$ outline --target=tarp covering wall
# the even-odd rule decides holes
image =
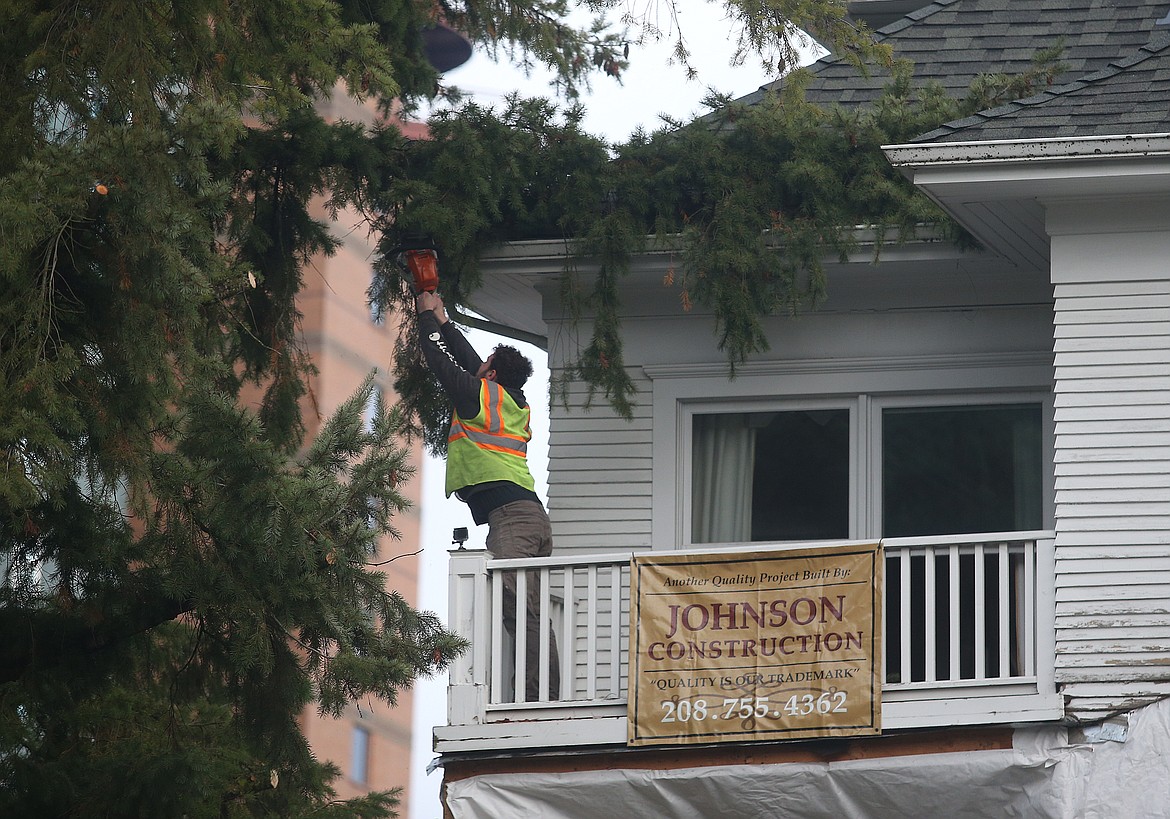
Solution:
[[[891,757],[837,762],[715,766],[670,770],[625,769],[562,773],[484,774],[447,783],[447,803],[455,819],[571,819],[641,817],[670,817],[674,819],[812,819],[934,817],[1027,817],[1033,819],[1162,819],[1170,816],[1170,701],[1166,700],[1133,712],[1106,731],[1072,732],[1052,726],[1017,729],[1013,749]]]

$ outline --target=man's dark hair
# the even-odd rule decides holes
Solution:
[[[533,365],[518,349],[507,345],[500,345],[495,348],[492,357],[492,368],[496,373],[496,382],[506,388],[521,389],[533,372]]]

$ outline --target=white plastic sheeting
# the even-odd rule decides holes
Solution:
[[[1067,730],[1053,726],[1017,728],[1013,749],[916,755],[835,762],[713,766],[673,770],[620,769],[562,773],[487,774],[447,783],[447,802],[455,819],[623,819],[627,817],[670,817],[674,819],[817,819],[918,817],[1068,819],[1165,819],[1170,816],[1170,701],[1166,700],[1128,714],[1128,730],[1104,732],[1105,741],[1070,742]]]

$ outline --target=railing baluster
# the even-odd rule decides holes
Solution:
[[[953,682],[961,679],[961,628],[960,605],[960,547],[956,544],[951,544],[948,551],[949,607],[949,680]]]
[[[974,628],[974,649],[975,653],[974,674],[974,679],[987,679],[986,624],[986,598],[985,587],[986,553],[985,544],[975,544],[974,549],[975,556],[974,573],[974,608],[973,612]]]
[[[911,602],[912,598],[910,549],[904,548],[899,551],[900,587],[899,613],[900,617],[900,682],[907,683],[912,682],[911,671],[912,648],[911,633]]]
[[[550,570],[547,566],[540,569],[540,590],[538,610],[537,614],[539,626],[539,692],[538,696],[541,701],[549,701],[549,666],[550,618],[551,614],[550,597]]]
[[[932,682],[936,680],[937,675],[936,662],[936,632],[938,611],[936,585],[936,574],[937,566],[935,549],[927,547],[924,557],[924,593],[925,599],[924,616],[925,622],[924,637],[925,681]]]
[[[621,652],[621,628],[622,624],[621,607],[621,565],[609,565],[610,583],[611,621],[610,631],[611,637],[610,687],[609,692],[616,697],[620,690]]]
[[[632,604],[629,594],[631,587],[630,567],[628,563],[618,566],[619,574],[623,593],[621,598],[623,623],[630,623],[629,617]],[[629,667],[630,659],[629,655],[630,635],[627,629],[623,629],[624,645],[620,649],[627,665],[625,672],[620,675],[618,694],[628,693]]]
[[[527,582],[527,570],[514,571],[516,586],[515,635],[514,640],[514,702],[527,702],[526,678],[527,656],[527,619],[528,615]]]
[[[564,584],[563,636],[560,651],[561,673],[561,700],[573,699],[575,690],[574,658],[576,653],[575,614],[575,598],[574,581],[575,571],[573,566],[566,566]]]
[[[503,572],[493,571],[491,575],[492,594],[491,599],[491,617],[490,621],[492,638],[492,679],[490,695],[490,703],[502,703],[503,681],[503,637],[504,629],[499,626],[503,621]]]
[[[586,680],[586,697],[591,700],[596,698],[597,680],[597,564],[591,564],[587,571],[587,596],[588,602],[587,621]]]
[[[1037,545],[1035,541],[1030,541],[1025,544],[1024,552],[1022,589],[1020,606],[1022,611],[1023,633],[1021,642],[1023,646],[1023,660],[1021,664],[1021,673],[1026,676],[1034,676],[1037,672],[1035,660],[1036,648],[1035,640],[1036,634],[1035,618],[1036,606],[1036,555]]]
[[[998,677],[1002,679],[1010,676],[1011,620],[1010,607],[1011,595],[1009,561],[1009,548],[1007,543],[999,543],[998,548],[998,635],[999,657]]]

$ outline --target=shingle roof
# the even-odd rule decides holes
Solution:
[[[915,82],[920,85],[931,81],[939,83],[954,97],[964,96],[973,79],[982,73],[1018,73],[1028,70],[1036,53],[1046,48],[1062,45],[1061,62],[1067,68],[1058,81],[1064,83],[1106,69],[1112,61],[1135,53],[1166,29],[1154,25],[1170,11],[1170,0],[937,0],[879,30],[880,39],[894,48],[895,55],[915,62]],[[806,90],[808,100],[819,103],[863,104],[878,98],[890,75],[878,69],[869,77],[862,76],[853,66],[832,56],[809,67],[813,77]],[[749,103],[757,101],[770,89],[784,82],[779,80],[742,99]]]
[[[918,138],[915,142],[985,141],[1045,138],[1096,137],[1170,132],[1170,36],[1169,32],[1130,56],[1112,62],[1102,70],[1065,85],[1049,89],[1036,96],[1007,104],[946,125]]]

